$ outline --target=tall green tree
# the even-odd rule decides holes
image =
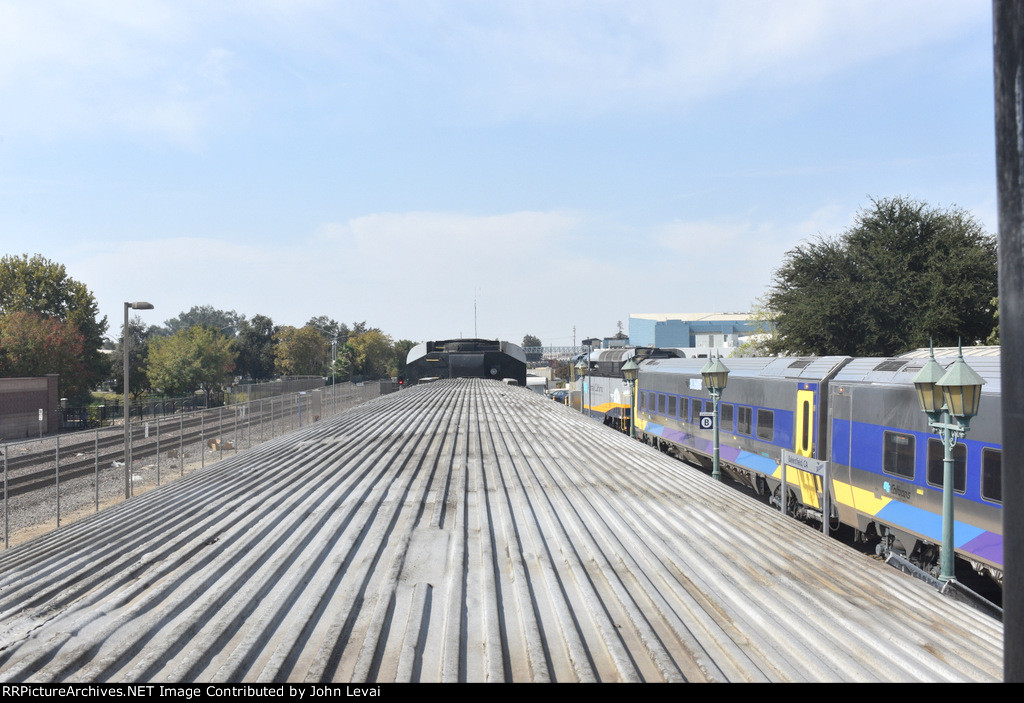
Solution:
[[[969,213],[955,208],[939,209],[911,199],[901,197],[872,201],[872,206],[860,212],[853,226],[837,238],[820,238],[791,250],[774,276],[766,302],[776,333],[770,342],[773,352],[822,355],[889,356],[927,345],[931,339],[937,345],[955,345],[961,337],[967,345],[987,339],[995,324],[993,300],[997,292],[997,265],[996,242]]]
[[[537,348],[542,347],[542,343],[539,338],[531,334],[525,334],[522,343],[522,347],[527,348]],[[542,360],[543,356],[541,353],[533,352],[526,352],[527,360],[533,362]]]
[[[232,341],[219,332],[203,326],[197,325],[166,337],[155,338],[151,341],[146,369],[152,386],[162,389],[168,395],[188,395],[198,389],[204,390],[209,404],[211,390],[226,380],[227,374],[234,370],[235,354]]]
[[[228,311],[219,310],[210,305],[192,306],[189,311],[180,313],[176,318],[167,319],[162,327],[151,327],[151,333],[155,336],[169,336],[198,325],[203,326],[219,332],[229,339],[234,338],[244,317],[234,310]]]
[[[32,377],[55,373],[59,375],[58,391],[62,397],[67,397],[75,404],[83,404],[89,397],[89,374],[84,359],[85,338],[72,323],[30,312],[16,311],[0,316],[0,377]]]
[[[393,366],[390,373],[393,377],[405,377],[406,364],[409,352],[416,346],[416,342],[405,339],[395,341],[393,346],[394,356]]]
[[[351,334],[348,343],[354,350],[355,361],[352,372],[353,377],[359,379],[379,379],[388,377],[394,367],[394,351],[391,338],[376,329],[372,329],[359,334]]]
[[[147,371],[147,362],[149,347],[149,331],[139,316],[134,316],[129,322],[129,390],[132,396],[137,399],[142,393],[149,389],[149,381]],[[116,344],[114,352],[110,354],[111,368],[111,376],[114,380],[114,391],[122,395],[124,391],[124,336],[123,331]]]
[[[257,314],[251,320],[241,319],[235,343],[237,354],[236,370],[242,375],[257,380],[265,380],[273,378],[275,374],[275,359],[276,337],[279,328],[269,317]]]
[[[327,343],[331,343],[336,337],[339,345],[343,344],[347,341],[350,331],[346,325],[326,316],[317,316],[312,318],[307,322],[306,326],[313,327],[319,331]]]
[[[81,360],[86,370],[86,388],[107,377],[109,366],[101,351],[107,329],[107,317],[98,318],[98,307],[94,296],[83,283],[68,277],[64,266],[38,255],[6,255],[0,258],[0,316],[15,312],[30,312],[72,324],[82,336],[84,341]]]
[[[330,347],[320,332],[314,327],[308,325],[301,328],[290,326],[282,326],[276,336],[275,360],[277,372],[283,375],[304,375],[323,376],[330,361]]]

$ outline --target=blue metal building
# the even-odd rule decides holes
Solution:
[[[689,313],[685,314],[631,314],[629,318],[629,343],[635,346],[674,347],[678,348],[739,346],[742,337],[761,332],[747,313]]]

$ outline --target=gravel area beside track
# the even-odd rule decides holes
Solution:
[[[0,537],[5,547],[11,547],[125,500],[126,476],[124,465],[123,425],[0,444],[2,455],[3,507]],[[137,495],[203,467],[300,428],[298,393],[268,399],[132,423],[131,495]],[[325,387],[320,397],[303,394],[301,428],[381,394],[381,385],[375,383],[361,386],[337,385],[337,399],[331,397],[331,387]],[[46,477],[36,489],[18,494],[12,486],[29,475]],[[69,472],[68,466],[90,462],[92,467]],[[190,421],[195,426],[191,432],[185,425]]]

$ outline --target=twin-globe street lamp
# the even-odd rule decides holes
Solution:
[[[132,461],[130,439],[130,402],[129,379],[130,338],[129,329],[129,310],[151,310],[155,307],[149,302],[137,301],[139,302],[124,302],[124,319],[122,352],[123,356],[124,410],[123,414],[124,420],[124,447],[125,469],[125,499],[131,498],[131,465]]]
[[[954,559],[954,467],[953,450],[959,438],[963,438],[969,429],[970,418],[977,414],[980,402],[981,386],[986,382],[963,360],[962,349],[958,349],[958,358],[945,373],[936,360],[932,348],[929,360],[913,380],[918,393],[921,409],[929,417],[929,425],[939,436],[944,448],[942,494],[942,539],[940,555],[940,581],[947,582],[955,578]]]
[[[722,392],[726,386],[730,371],[724,364],[719,356],[713,360],[709,360],[701,370],[703,381],[711,396],[713,404],[713,464],[712,477],[716,480],[721,480],[720,464],[719,419],[718,403]],[[638,377],[639,367],[631,357],[621,368],[621,374],[630,387],[630,437],[635,437],[635,398],[634,385]]]

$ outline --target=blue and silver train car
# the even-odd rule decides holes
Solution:
[[[828,435],[823,401],[829,381],[848,360],[848,356],[816,358],[731,358],[726,361],[731,372],[720,405],[720,455],[726,469],[735,479],[763,495],[772,492],[777,500],[780,492],[782,451],[789,450],[809,458],[824,459],[822,438]],[[712,411],[712,402],[699,371],[707,363],[706,359],[647,361],[640,365],[637,396],[637,435],[664,449],[671,446],[692,461],[706,464],[712,455],[713,430],[700,430],[700,413]],[[788,501],[787,510],[792,513],[820,511],[820,484],[811,475],[793,470],[786,473],[791,492],[799,495],[799,501]]]
[[[782,506],[783,451],[830,463],[829,517],[853,528],[863,539],[878,539],[880,551],[896,551],[925,569],[935,569],[941,537],[941,497],[942,445],[928,427],[927,416],[920,410],[912,381],[926,359],[853,359],[849,357],[810,357],[802,358],[732,358],[725,360],[731,372],[720,403],[720,457],[725,472],[768,498],[777,506]],[[981,407],[966,437],[956,448],[955,547],[957,554],[1000,581],[1002,569],[999,372],[999,357],[972,357],[970,364],[986,380]],[[700,412],[711,412],[711,399],[699,373],[705,359],[668,359],[641,362],[637,387],[637,436],[663,449],[671,448],[692,461],[708,467],[713,451],[712,429],[700,429]],[[786,511],[799,518],[822,521],[822,478],[786,465]],[[941,366],[948,367],[955,357],[938,357]]]
[[[875,534],[883,540],[883,549],[897,551],[926,568],[937,562],[942,535],[942,483],[944,448],[937,435],[929,428],[927,416],[921,411],[912,381],[928,359],[916,358],[876,359],[853,359],[838,372],[829,389],[829,442],[834,494],[841,521],[866,534]],[[985,380],[978,415],[971,420],[970,429],[954,448],[954,551],[980,572],[986,571],[997,580],[1002,580],[1002,529],[1000,359],[997,355],[969,357],[970,366]],[[955,361],[956,356],[937,356],[937,361],[945,369]]]

